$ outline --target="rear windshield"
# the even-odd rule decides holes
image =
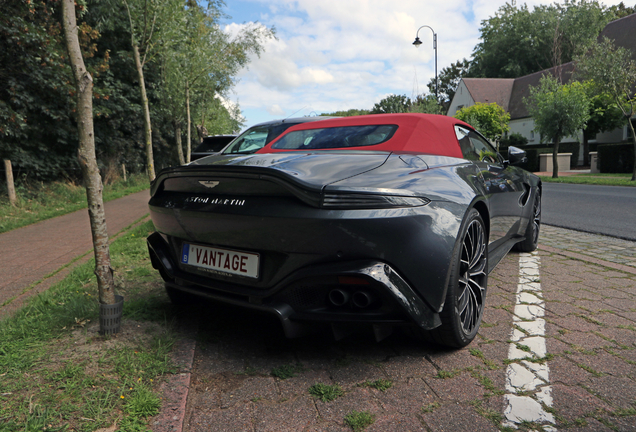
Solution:
[[[324,149],[369,146],[379,144],[390,139],[399,126],[396,125],[369,125],[365,126],[349,126],[293,131],[284,136],[271,147],[274,149]]]
[[[224,152],[226,154],[237,154],[235,153],[246,154],[253,153],[259,150],[264,146],[275,139],[286,130],[299,123],[283,123],[281,124],[277,124],[261,126],[256,126],[249,129],[237,138]]]

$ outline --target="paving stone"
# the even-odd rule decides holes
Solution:
[[[339,384],[332,380],[330,374],[325,370],[308,370],[297,375],[297,376],[282,380],[278,380],[276,384],[278,389],[280,398],[291,399],[303,395],[309,395],[309,388],[315,384],[320,383],[328,385]]]
[[[462,350],[443,350],[429,353],[429,357],[434,365],[441,370],[446,371],[462,370],[471,367],[479,366],[482,362],[480,360],[470,354],[469,350],[464,349]]]
[[[594,318],[602,323],[606,326],[618,327],[619,326],[630,326],[630,325],[634,326],[636,323],[632,320],[623,317],[616,313],[604,312],[606,313],[601,313],[594,316]]]
[[[243,432],[253,430],[253,418],[256,408],[253,403],[238,406],[228,409],[203,410],[198,407],[206,405],[203,403],[199,403],[186,414],[185,423],[187,430],[191,432],[207,432],[211,431],[220,432]]]
[[[592,333],[572,331],[559,336],[559,338],[563,343],[573,345],[567,349],[575,349],[580,348],[586,350],[593,350],[607,346],[608,342],[604,339]]]
[[[368,380],[373,381],[380,379],[387,379],[383,369],[373,364],[359,362],[355,362],[349,365],[330,369],[329,372],[334,381],[343,385],[358,384]]]
[[[434,375],[438,372],[433,365],[424,357],[418,357],[407,355],[405,356],[398,356],[391,358],[382,364],[382,367],[387,375],[393,380],[402,382],[412,378],[421,378]]]
[[[318,413],[314,404],[310,397],[298,397],[291,400],[280,403],[256,403],[253,428],[254,432],[277,432],[288,431],[292,432],[301,430],[317,422],[318,418]]]
[[[590,391],[609,403],[615,408],[619,408],[628,409],[633,408],[636,401],[636,385],[633,379],[628,378],[623,375],[615,376],[606,375],[601,377],[592,377],[587,380],[587,386]]]
[[[589,321],[579,316],[570,315],[565,317],[554,317],[556,316],[547,317],[546,319],[549,323],[571,331],[588,332],[598,330],[600,326]]]
[[[480,398],[484,393],[484,389],[476,378],[472,377],[469,372],[464,372],[452,378],[435,378],[427,379],[426,382],[431,388],[437,396],[443,400],[460,401],[458,402],[468,401]]]
[[[374,424],[365,429],[366,432],[405,432],[426,431],[426,429],[417,418],[398,415],[383,415],[376,418]]]
[[[453,432],[461,430],[492,432],[499,431],[498,427],[488,420],[476,413],[472,407],[464,405],[460,405],[452,403],[446,403],[432,412],[423,414],[423,421],[431,432]]]
[[[383,413],[383,409],[381,405],[375,397],[373,392],[369,388],[363,387],[355,387],[333,402],[323,402],[318,400],[314,402],[318,410],[321,419],[327,421],[336,422],[341,424],[345,416],[353,411],[368,411],[372,414],[379,415]]]
[[[585,382],[591,375],[589,372],[577,366],[571,361],[562,357],[556,357],[548,363],[550,370],[550,382],[553,384],[562,384],[566,386],[574,386]]]
[[[422,413],[422,407],[429,405],[438,399],[427,383],[423,379],[415,378],[404,382],[395,383],[392,387],[385,391],[375,391],[374,395],[386,412],[397,412],[403,415],[409,415],[414,416]]]
[[[612,407],[600,399],[594,396],[584,389],[576,385],[570,386],[558,383],[552,384],[552,391],[554,400],[553,407],[559,416],[570,422],[572,422],[578,418],[582,418],[599,410],[604,410],[611,411]]]

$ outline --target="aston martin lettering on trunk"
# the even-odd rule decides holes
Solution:
[[[184,202],[186,203],[207,204],[215,205],[236,206],[241,206],[245,205],[246,200],[242,199],[219,198],[207,197],[195,196],[191,196],[186,198]]]
[[[259,258],[258,254],[226,249],[209,247],[184,243],[182,249],[181,262],[192,266],[253,278],[258,278]]]

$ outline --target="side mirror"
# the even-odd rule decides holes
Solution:
[[[524,163],[528,161],[525,151],[511,145],[508,149],[508,161],[507,161],[509,165],[519,165]]]

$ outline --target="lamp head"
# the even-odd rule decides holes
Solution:
[[[414,43],[413,41],[413,45],[417,48],[419,48],[419,47],[422,43],[419,37],[416,37]]]

